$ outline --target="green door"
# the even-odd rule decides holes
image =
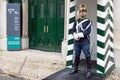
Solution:
[[[47,29],[46,32],[47,30],[47,34],[46,37],[47,35],[46,42],[46,50],[51,51],[55,51],[56,49],[56,37],[57,39],[56,32],[56,28],[57,30],[56,26],[57,28],[56,23],[56,0],[47,0],[47,16],[46,14],[47,18],[47,24],[46,22],[47,26],[46,25]]]
[[[37,8],[36,10],[37,6],[37,0],[29,0],[29,2],[28,6],[30,6],[28,8],[29,12],[28,10],[29,16],[28,14],[29,18],[29,25],[28,23],[29,29],[28,27],[29,35],[29,47],[33,49],[35,49],[37,45],[36,38],[37,40],[37,34],[36,36],[37,32],[37,23],[36,25],[37,21],[37,14],[36,16],[37,12]]]
[[[28,20],[32,22],[29,22],[31,25],[29,25],[29,33],[30,43],[34,44],[35,45],[30,45],[30,48],[34,47],[36,49],[48,51],[61,51],[61,43],[63,39],[64,25],[64,0],[37,0],[37,1],[36,5],[32,4],[31,2],[29,6],[29,11],[31,11],[30,8],[31,10],[30,6],[34,5],[35,6],[36,6],[34,16],[35,16],[34,19],[30,19]],[[34,37],[34,40],[31,38]],[[32,27],[30,26],[32,25]],[[33,27],[34,25],[34,29]]]
[[[64,36],[64,8],[65,8],[64,4],[64,0],[57,0],[57,18],[56,16],[57,22],[57,26],[56,24],[57,28],[57,32],[56,30],[57,37],[56,50],[57,51],[61,51],[61,47],[62,45],[61,44],[63,40]]]
[[[47,12],[46,13],[47,9],[46,11],[47,5],[46,7],[47,4],[45,0],[38,0],[37,5],[37,23],[36,21],[37,27],[37,35],[36,33],[37,37],[36,41],[37,43],[37,49],[44,50],[45,50],[46,46],[46,41],[47,35],[46,37],[47,32],[46,34],[46,29],[47,23],[46,25],[47,19],[46,15],[48,14],[46,14]]]

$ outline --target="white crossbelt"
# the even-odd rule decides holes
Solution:
[[[79,23],[78,22],[77,20],[77,24],[76,29],[78,34],[79,32],[80,27],[82,31],[84,31],[88,29],[90,27],[91,23],[92,22],[89,23],[85,29],[83,29],[82,24],[83,23],[89,19],[86,19],[84,20]]]

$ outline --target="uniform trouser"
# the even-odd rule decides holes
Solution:
[[[82,45],[84,46],[78,45],[74,45],[75,56],[77,56],[79,57],[81,53],[81,49],[82,50],[86,58],[87,69],[90,70],[91,68],[91,59],[90,48],[90,44],[86,44],[88,45]],[[76,58],[77,57],[75,57],[75,58]]]

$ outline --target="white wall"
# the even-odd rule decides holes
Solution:
[[[6,8],[7,4],[6,6],[7,2],[6,0],[0,0],[0,49],[3,50],[7,50],[7,30],[6,26],[7,28],[6,24],[7,26],[6,15]]]
[[[115,64],[117,68],[120,68],[120,34],[119,36],[120,32],[120,7],[119,9],[120,5],[120,0],[114,0],[114,46],[115,50],[114,48],[115,52],[114,50],[115,56]]]

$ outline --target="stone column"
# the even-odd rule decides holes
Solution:
[[[120,0],[114,0],[114,44],[115,52],[114,50],[115,56],[115,62],[116,68],[120,68],[120,34],[119,36],[120,32],[120,7],[119,9]]]
[[[22,3],[22,15],[23,17],[22,24],[23,22],[22,27],[22,41],[21,39],[22,43],[21,41],[22,47],[22,49],[28,49],[29,45],[28,31],[28,0],[23,0]]]
[[[7,0],[0,0],[0,49],[3,50],[7,50],[7,26],[6,15],[7,11],[6,13],[7,4]]]
[[[68,34],[68,27],[66,26],[69,26],[69,5],[70,1],[69,0],[65,0],[65,11],[64,24],[64,38],[62,44],[62,54],[65,59],[67,54],[68,40],[67,36]]]

